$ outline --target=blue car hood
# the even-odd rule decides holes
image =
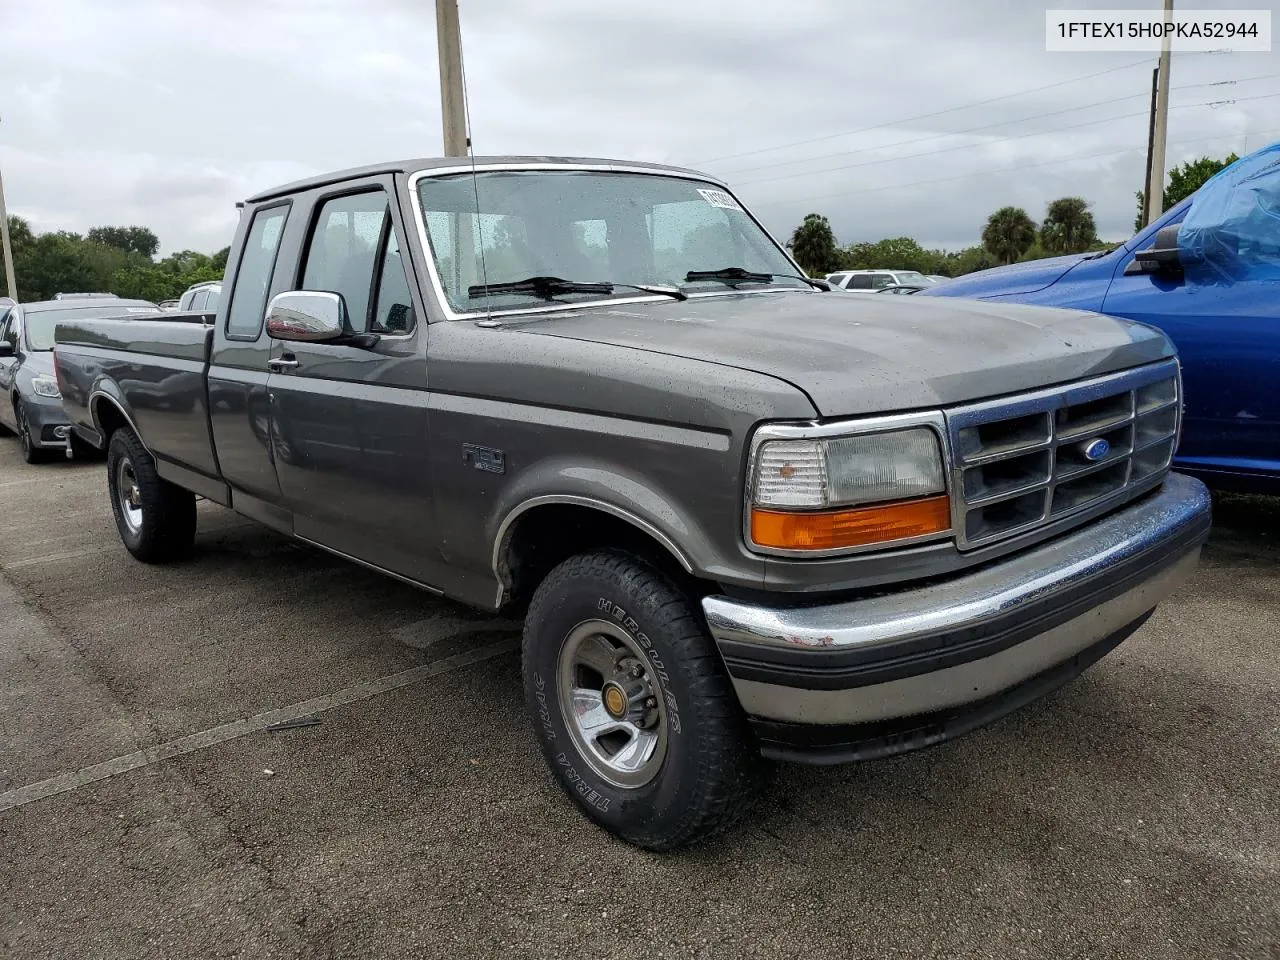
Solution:
[[[1090,258],[1093,254],[1084,253],[1031,261],[986,270],[962,276],[945,282],[945,290],[935,289],[920,291],[919,296],[953,296],[973,298],[1022,294],[1038,291],[1053,284],[1076,265]]]

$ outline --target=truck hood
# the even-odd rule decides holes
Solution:
[[[816,292],[786,291],[605,307],[503,321],[501,326],[529,335],[562,337],[705,361],[774,376],[803,390],[823,417],[884,413],[941,406],[1047,386],[1138,365],[1172,355],[1174,349],[1161,332],[1147,326],[1092,313],[990,302],[909,297],[848,297]]]
[[[1056,282],[1076,265],[1088,259],[1092,254],[1085,253],[1035,260],[971,273],[945,282],[946,292],[932,291],[921,291],[926,294],[939,296],[980,297],[996,294],[1001,296],[1031,293],[1045,288]]]

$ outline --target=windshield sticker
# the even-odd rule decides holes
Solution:
[[[742,209],[738,203],[731,195],[724,191],[712,189],[698,189],[698,193],[710,204],[713,206],[725,209],[741,211]]]

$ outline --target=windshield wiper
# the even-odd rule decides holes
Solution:
[[[615,283],[615,286],[622,286],[650,293],[665,295],[683,301],[688,299],[688,295],[677,287],[673,286],[649,284],[619,283]]]
[[[510,293],[530,293],[544,299],[551,299],[557,295],[567,293],[592,293],[609,294],[613,292],[613,284],[608,282],[596,282],[574,281],[552,276],[535,276],[521,280],[507,282],[473,285],[468,288],[468,297],[475,298]]]
[[[700,271],[689,271],[685,278],[686,282],[709,281],[718,281],[730,284],[745,282],[768,283],[773,279],[774,275],[770,273],[749,271],[741,267],[729,267],[716,270]]]
[[[687,295],[677,287],[653,284],[641,284],[606,281],[598,282],[574,281],[552,276],[536,276],[516,281],[475,285],[468,288],[468,296],[472,298],[511,293],[530,293],[545,299],[551,299],[557,295],[565,293],[591,293],[610,294],[618,286],[671,297],[678,300],[688,300]]]
[[[779,274],[749,271],[741,267],[729,267],[710,271],[689,271],[686,276],[686,282],[709,281],[720,281],[732,286],[743,282],[768,283],[777,278],[793,279],[801,281],[817,289],[824,290],[829,289],[826,284],[804,276],[789,274]]]

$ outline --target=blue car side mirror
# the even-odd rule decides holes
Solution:
[[[1134,258],[1124,269],[1124,275],[1148,274],[1181,275],[1183,264],[1183,252],[1178,245],[1178,236],[1181,225],[1177,224],[1161,228],[1156,234],[1151,246],[1137,252]]]

